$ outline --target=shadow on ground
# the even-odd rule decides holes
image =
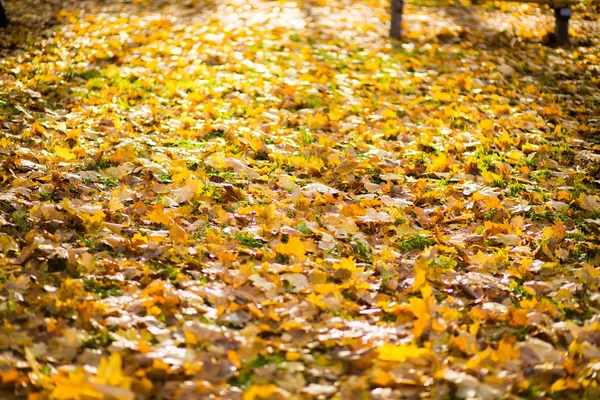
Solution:
[[[147,31],[157,32],[163,28],[160,21],[167,21],[168,26],[189,24],[193,20],[209,15],[217,6],[216,1],[194,0],[176,2],[170,1],[100,0],[74,1],[50,0],[46,1],[32,0],[2,0],[11,23],[6,29],[0,29],[0,122],[0,129],[16,134],[40,117],[57,112],[65,112],[78,101],[73,95],[74,91],[89,88],[89,81],[94,79],[99,71],[111,64],[119,65],[123,62],[120,56],[86,57],[97,47],[107,46],[107,41],[118,39],[121,31],[112,23],[120,19],[121,26],[127,26],[127,18],[147,18],[156,24]],[[94,23],[102,28],[106,36],[96,40],[96,44],[90,43],[74,46],[58,55],[53,42],[65,39],[64,34],[72,25]],[[45,63],[39,65],[37,69],[26,70],[19,65],[30,67],[36,63],[35,57],[50,55],[61,61],[58,66]],[[128,55],[137,52],[140,44],[128,37],[123,45],[122,54]],[[76,30],[69,33],[73,41],[78,39],[79,34]],[[99,19],[110,19],[105,28]]]
[[[43,1],[35,0],[1,0],[10,21],[9,27],[0,30],[0,57],[10,56],[12,52],[26,49],[33,46],[41,39],[50,37],[54,28],[61,24],[66,22],[59,12],[64,11],[77,15],[76,19],[81,19],[101,13],[106,14],[140,15],[146,13],[166,11],[165,17],[174,14],[179,18],[187,18],[211,12],[216,6],[216,1],[192,0],[175,2],[163,0],[146,1],[124,0],[47,0]]]

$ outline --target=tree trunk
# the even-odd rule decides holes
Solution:
[[[569,24],[569,20],[572,15],[572,11],[570,7],[565,7],[561,8],[555,8],[555,34],[556,40],[558,45],[563,45],[567,43],[569,38],[568,31]]]
[[[390,37],[395,38],[401,38],[401,30],[403,7],[403,0],[391,0],[391,18],[390,33]]]
[[[4,27],[8,26],[9,22],[9,21],[7,17],[3,6],[1,2],[0,3],[0,27]]]

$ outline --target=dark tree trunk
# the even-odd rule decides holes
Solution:
[[[390,33],[390,37],[399,39],[401,36],[401,30],[403,7],[403,0],[391,0],[391,18]]]
[[[558,45],[563,45],[567,43],[569,39],[568,30],[569,24],[569,20],[572,15],[572,11],[570,7],[565,7],[561,8],[555,8],[555,23],[556,21],[555,30],[555,38]]]
[[[0,3],[0,27],[4,27],[8,26],[9,22],[8,18],[7,17],[3,6],[2,5],[1,1]]]

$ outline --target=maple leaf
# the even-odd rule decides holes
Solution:
[[[403,345],[395,345],[387,343],[378,348],[378,358],[383,361],[403,362],[409,359],[418,358],[416,359],[427,358],[433,356],[431,349],[421,348],[413,344]]]
[[[81,370],[76,370],[78,371],[72,372],[65,376],[60,376],[55,378],[55,386],[50,395],[52,399],[61,400],[71,400],[79,398],[102,399],[102,395],[87,378],[86,374]]]
[[[54,147],[54,153],[59,157],[65,160],[70,161],[76,159],[77,157],[69,148],[63,147],[57,145],[57,146]]]
[[[180,244],[185,244],[188,240],[189,236],[187,232],[181,228],[178,224],[174,223],[172,223],[169,232],[169,236],[171,240],[175,243]]]
[[[271,384],[269,385],[253,385],[245,391],[242,397],[243,400],[265,400],[271,398],[276,391],[278,389],[276,385]]]
[[[575,203],[580,207],[585,210],[595,212],[600,210],[600,202],[597,196],[591,195],[587,195],[583,193],[576,199]]]
[[[333,268],[336,269],[345,269],[350,271],[354,271],[356,269],[356,265],[355,261],[353,257],[348,257],[350,258],[342,258],[339,262],[335,263],[334,262]]]
[[[290,237],[287,243],[281,243],[275,246],[275,251],[283,255],[296,257],[300,260],[304,258],[306,250],[305,246],[301,239],[297,237]]]
[[[428,272],[427,267],[427,261],[424,257],[420,256],[417,260],[414,268],[415,272],[415,276],[413,285],[412,290],[415,291],[419,291],[426,284]]]
[[[97,374],[93,381],[100,384],[106,384],[117,387],[121,387],[125,389],[129,389],[131,385],[131,379],[122,374],[122,359],[119,353],[112,353],[108,359],[104,358],[101,359]]]

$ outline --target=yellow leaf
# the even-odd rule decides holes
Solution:
[[[255,137],[253,137],[248,139],[248,143],[251,149],[256,152],[259,153],[263,153],[267,151],[267,148],[265,144],[262,139]]]
[[[319,171],[325,166],[325,162],[321,159],[316,157],[311,156],[306,165],[307,168],[315,171]]]
[[[0,147],[5,148],[5,149],[11,147],[13,143],[9,140],[7,138],[3,138],[1,139],[0,140]]]
[[[151,347],[148,344],[145,340],[138,340],[138,349],[142,354],[146,354],[152,351]]]
[[[395,119],[397,118],[397,114],[394,110],[390,109],[388,109],[382,114],[382,118],[385,120]]]
[[[316,293],[323,294],[327,294],[336,292],[335,284],[331,283],[326,283],[322,284],[314,285],[313,289]]]
[[[426,283],[427,277],[427,262],[424,257],[419,257],[416,262],[414,269],[415,269],[415,276],[412,290],[413,292],[417,291]]]
[[[557,124],[553,132],[554,135],[557,136],[561,135],[563,129],[562,125],[558,124]]]
[[[40,134],[47,133],[47,132],[46,128],[37,122],[34,122],[31,127],[31,131],[36,134]]]
[[[364,66],[364,69],[368,71],[375,71],[379,69],[380,68],[378,62],[372,59],[368,61],[367,61]]]
[[[152,363],[152,367],[156,369],[168,372],[171,370],[171,366],[162,360],[160,359],[154,359]]]
[[[566,233],[566,229],[563,223],[558,218],[554,225],[549,227],[544,228],[542,234],[543,239],[549,240],[553,238],[560,241],[564,238]]]
[[[383,361],[388,361],[403,362],[411,358],[423,358],[431,356],[433,354],[430,349],[420,348],[413,344],[403,345],[393,345],[387,343],[377,349],[379,353],[378,358]]]
[[[276,385],[271,384],[267,385],[253,385],[245,391],[243,395],[242,400],[266,400],[270,398],[275,392],[278,389]]]
[[[422,298],[414,297],[410,298],[410,309],[417,319],[414,321],[413,328],[413,333],[416,338],[419,338],[429,326],[431,318],[431,299],[432,287],[426,283],[421,289]]]
[[[79,265],[85,269],[85,271],[89,272],[90,273],[94,271],[95,265],[95,259],[93,255],[87,252],[80,254],[78,259],[76,260],[78,264]]]
[[[460,311],[451,308],[446,306],[442,307],[439,311],[442,315],[442,317],[445,321],[449,322],[453,322],[458,321],[461,317],[462,315]]]
[[[181,228],[178,224],[174,223],[173,222],[169,231],[169,236],[171,240],[177,244],[185,244],[188,240],[188,235],[186,231]]]
[[[443,325],[440,321],[441,320],[433,319],[431,321],[431,329],[437,332],[441,332],[445,331],[446,327],[444,323]]]
[[[347,258],[342,258],[339,263],[334,263],[333,268],[336,269],[345,269],[351,271],[352,271],[356,268],[355,261],[352,256]]]
[[[333,108],[328,114],[329,121],[330,120],[334,121],[338,121],[341,120],[344,116],[345,114],[346,113],[338,108]]]
[[[535,94],[539,93],[538,89],[532,84],[531,84],[525,88],[525,92],[529,94]]]
[[[91,215],[83,213],[80,214],[80,217],[84,222],[87,227],[93,228],[97,228],[101,227],[104,223],[105,222],[106,214],[102,211],[101,210],[92,215]]]
[[[97,375],[94,381],[98,383],[129,389],[131,385],[131,379],[123,375],[122,370],[122,359],[120,353],[112,353],[107,361],[106,357],[101,359]]]
[[[51,400],[70,400],[83,399],[98,400],[103,399],[103,395],[99,393],[87,379],[85,373],[80,369],[71,372],[66,376],[60,375],[56,377],[55,386],[50,395]]]
[[[125,209],[125,207],[123,203],[116,198],[114,197],[112,197],[109,202],[108,204],[108,208],[112,211],[121,211]]]
[[[154,316],[158,316],[162,314],[162,310],[159,307],[155,306],[151,306],[151,307],[147,309],[147,313]],[[158,361],[160,360],[156,360],[154,361]]]
[[[239,353],[234,350],[228,350],[227,352],[227,356],[230,362],[237,368],[241,368],[242,364]]]
[[[550,104],[552,105],[544,106],[542,109],[542,113],[548,116],[553,115],[558,116],[562,116],[562,110],[555,104]]]
[[[296,257],[299,259],[303,259],[306,251],[305,245],[302,242],[298,237],[290,237],[287,243],[281,243],[275,246],[275,251],[283,255]]]
[[[466,90],[470,92],[472,89],[472,79],[471,77],[467,75],[467,76],[462,75],[457,77],[456,82],[457,86]]]
[[[73,129],[68,131],[67,130],[66,135],[67,139],[72,140],[76,140],[80,137],[82,133],[81,129]]]
[[[287,351],[285,355],[286,360],[291,361],[295,361],[301,358],[301,354],[297,352],[291,351]]]
[[[183,330],[186,344],[193,345],[197,344],[199,342],[198,341],[195,335],[190,331],[186,329]]]
[[[327,116],[317,112],[318,113],[308,115],[306,119],[306,122],[311,129],[321,129],[325,127],[328,123],[328,118]]]
[[[133,235],[133,236],[131,240],[132,243],[147,244],[149,240],[147,235],[142,235],[141,233],[137,232]]]
[[[307,302],[314,306],[322,308],[326,308],[326,305],[322,300],[324,296],[322,295],[318,295],[314,293],[311,293],[305,298]]]
[[[451,337],[450,342],[451,346],[456,348],[462,351],[465,351],[467,347],[468,343],[468,338],[464,337]]]
[[[478,321],[470,325],[469,326],[469,333],[471,333],[473,335],[477,335],[478,332],[480,327],[480,322]]]
[[[234,262],[237,258],[239,254],[237,251],[233,251],[226,249],[221,249],[216,251],[215,252],[215,256],[216,254],[218,260],[223,263],[230,263]]]
[[[520,151],[516,150],[512,150],[506,154],[506,156],[509,160],[509,162],[515,163],[520,161],[524,156],[524,154]]]
[[[551,385],[550,390],[552,392],[556,392],[565,390],[567,387],[565,379],[560,378]]]
[[[482,132],[486,132],[494,130],[494,121],[489,119],[484,119],[486,120],[481,120],[479,124],[478,125],[478,130],[479,128]]]
[[[600,277],[600,268],[594,268],[591,264],[587,263],[583,263],[583,268],[584,270],[591,279],[596,280]]]
[[[185,180],[185,185],[179,189],[173,190],[172,193],[172,198],[179,204],[193,200],[196,195],[200,194],[204,186],[202,183],[195,180],[190,177]],[[177,177],[178,180],[181,176]]]
[[[426,284],[420,289],[422,297],[424,300],[428,300],[431,297],[433,289],[431,285],[427,284]]]
[[[433,90],[432,95],[433,99],[442,102],[449,102],[453,101],[454,97],[455,96],[451,93],[446,92],[438,90]]]
[[[491,261],[491,257],[485,253],[480,250],[475,254],[469,257],[472,264],[482,266],[490,262]]]
[[[432,160],[432,162],[429,167],[430,171],[435,172],[444,172],[452,161],[453,160],[443,153],[438,156],[434,156]]]
[[[520,351],[514,344],[514,338],[504,337],[498,344],[498,349],[496,353],[499,360],[503,363],[509,360],[514,360],[518,359],[520,355]]]
[[[375,385],[380,386],[384,386],[382,387],[388,386],[395,382],[395,380],[391,375],[384,372],[379,372],[378,374],[372,381]]]
[[[59,157],[63,159],[68,161],[73,160],[77,158],[77,156],[73,153],[68,148],[59,146],[55,146],[54,149],[54,153]]]
[[[480,173],[483,178],[484,178],[485,182],[489,184],[493,183],[497,181],[501,181],[502,180],[502,176],[493,172],[484,170],[483,169]]]
[[[110,161],[116,164],[122,164],[130,161],[134,161],[137,159],[135,149],[131,146],[123,146],[116,149],[114,153],[110,158]]]
[[[112,79],[116,77],[120,74],[120,68],[113,64],[111,64],[104,68],[104,74],[107,78]]]
[[[277,214],[276,213],[276,209],[275,205],[272,203],[265,207],[261,210],[260,211],[260,216],[268,221],[270,221],[276,218]]]
[[[163,206],[159,203],[155,203],[152,210],[147,213],[146,216],[151,222],[159,224],[169,225],[172,223],[172,219],[170,217],[166,216],[164,210]]]
[[[413,325],[413,329],[412,331],[415,338],[420,338],[428,327],[429,325],[429,318],[423,318],[419,317],[414,321]]]

